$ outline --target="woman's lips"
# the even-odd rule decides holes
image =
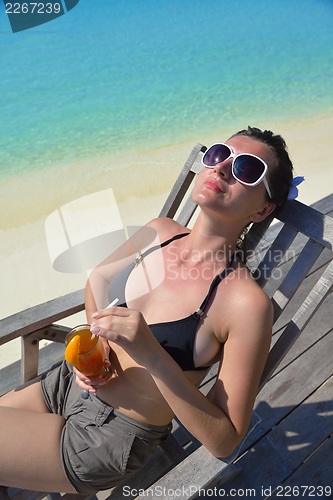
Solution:
[[[223,193],[225,192],[222,187],[220,183],[219,182],[214,180],[215,179],[210,179],[206,181],[205,180],[205,185],[210,188],[216,191],[223,192]]]

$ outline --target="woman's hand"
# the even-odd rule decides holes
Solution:
[[[111,307],[97,312],[92,315],[95,320],[91,327],[91,331],[120,346],[131,356],[134,361],[148,369],[148,370],[158,363],[159,357],[162,354],[163,350],[153,335],[143,316],[139,311],[132,309],[120,307]]]
[[[108,381],[101,377],[90,377],[80,372],[74,367],[73,370],[76,375],[76,382],[79,387],[84,390],[88,392],[95,393],[100,386],[104,385]],[[105,359],[104,368],[110,368],[110,362],[109,358],[110,352],[110,347],[106,339],[101,338],[105,349]],[[107,370],[105,373],[108,374]]]

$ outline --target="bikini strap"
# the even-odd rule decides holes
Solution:
[[[205,307],[206,307],[210,297],[212,293],[218,285],[225,277],[228,273],[231,268],[233,262],[235,258],[235,253],[233,253],[225,269],[214,278],[211,284],[208,292],[205,298],[200,307],[195,313],[200,319],[204,313]]]
[[[189,234],[190,233],[180,233],[182,234],[178,234],[164,242],[159,245],[155,245],[155,246],[150,248],[133,260],[134,265],[135,263],[134,267],[138,267],[136,266],[148,255],[154,251],[167,245],[173,241],[181,238]]]

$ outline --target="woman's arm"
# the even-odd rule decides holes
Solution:
[[[239,299],[230,323],[229,336],[224,346],[220,368],[215,388],[213,402],[209,401],[191,382],[178,365],[158,343],[139,311],[114,307],[108,310],[100,311],[95,315],[96,325],[100,330],[99,334],[122,347],[135,361],[147,368],[161,393],[175,414],[187,429],[214,455],[219,457],[228,456],[242,439],[248,427],[255,398],[261,375],[270,345],[272,320],[272,307],[268,298],[259,288],[257,293],[243,294],[243,299]]]
[[[238,314],[234,316],[233,324],[230,329],[228,339],[224,344],[219,371],[214,390],[213,399],[211,403],[185,379],[179,375],[181,370],[168,369],[162,365],[150,371],[158,387],[172,409],[182,423],[214,456],[221,457],[230,455],[246,434],[251,417],[253,407],[260,379],[270,346],[272,325],[272,306],[267,296],[261,293],[246,300],[243,305],[237,302]]]

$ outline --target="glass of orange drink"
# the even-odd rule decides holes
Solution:
[[[100,337],[90,331],[90,325],[86,324],[74,327],[67,335],[65,341],[66,348],[65,353],[65,359],[79,371],[85,375],[93,377],[98,377],[106,379],[109,377],[110,371],[105,365],[105,351],[103,343]]]

